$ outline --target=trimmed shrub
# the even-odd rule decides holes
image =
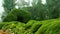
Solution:
[[[25,22],[25,23],[29,21],[31,19],[31,15],[30,12],[19,9],[14,9],[2,20],[5,22],[16,21]]]

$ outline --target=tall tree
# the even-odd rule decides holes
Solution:
[[[27,7],[24,9],[29,11],[30,11],[32,15],[32,19],[37,20],[49,19],[47,17],[47,15],[46,6],[42,4],[41,0],[33,0],[32,5],[32,7]],[[26,8],[27,8],[28,9],[26,9]]]
[[[46,10],[45,5],[42,4],[41,0],[38,0],[38,1],[35,7],[34,6],[34,10],[35,16],[34,16],[36,20],[42,20],[46,19],[47,14],[46,16]]]
[[[15,8],[16,3],[14,2],[17,0],[3,0],[3,5],[4,11],[1,18],[2,18],[2,21],[4,19],[13,8]]]
[[[49,11],[49,17],[52,18],[58,18],[60,15],[60,0],[46,0],[47,4],[47,7]]]
[[[35,6],[37,4],[38,0],[32,0],[32,6]]]
[[[24,0],[18,0],[17,2],[17,6],[20,8],[27,6],[29,6],[30,1],[26,0],[29,2],[27,2]]]
[[[15,8],[15,4],[16,6],[15,1],[17,0],[3,0],[3,5],[5,12],[9,13],[11,10],[11,9]]]

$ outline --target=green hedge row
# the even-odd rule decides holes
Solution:
[[[5,31],[8,30],[9,32],[8,33],[14,32],[14,34],[60,34],[60,19],[52,19],[50,20],[39,21],[31,20],[26,23],[26,24],[21,22],[15,21],[10,22],[6,22],[0,23],[0,29]]]

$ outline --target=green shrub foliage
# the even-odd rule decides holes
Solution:
[[[43,24],[38,23],[34,23],[31,28],[31,30],[30,28],[31,32],[35,33],[42,25]]]
[[[19,9],[14,9],[2,20],[5,22],[15,21],[26,22],[31,19],[31,15],[30,12]]]
[[[16,21],[8,22],[0,23],[0,29],[5,31],[8,30],[9,32],[8,33],[14,32],[14,34],[60,34],[60,19],[50,19],[52,20],[39,21],[31,20],[26,23],[27,24],[20,22]]]
[[[38,21],[33,20],[29,20],[26,24],[26,28],[30,28],[33,24],[37,22]]]
[[[59,34],[60,30],[59,27],[60,29],[60,24],[59,26],[60,22],[59,20],[50,20],[49,23],[43,25],[39,28],[37,32],[34,33],[37,34]],[[50,22],[51,21],[53,22]]]

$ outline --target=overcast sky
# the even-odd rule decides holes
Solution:
[[[0,16],[2,13],[3,9],[2,4],[2,0],[0,0]]]
[[[1,16],[3,11],[2,2],[4,0],[0,0],[0,22],[1,20]]]

